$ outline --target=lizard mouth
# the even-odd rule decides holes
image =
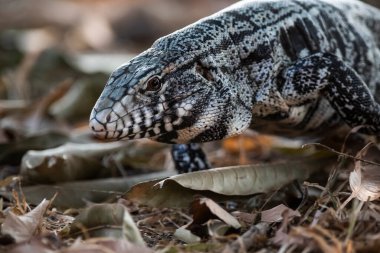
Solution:
[[[120,117],[116,120],[112,122],[101,123],[93,117],[90,121],[90,125],[93,133],[98,139],[108,140],[112,141],[113,140],[148,138],[156,139],[163,135],[170,135],[180,128],[189,113],[189,111],[182,108],[168,108],[154,115],[146,110],[134,110],[134,113],[130,113],[126,116]]]
[[[100,139],[115,140],[130,139],[148,138],[155,137],[159,136],[164,133],[167,133],[174,130],[172,123],[167,123],[163,124],[159,123],[164,113],[154,116],[151,118],[146,118],[144,122],[140,122],[139,124],[135,124],[131,126],[118,129],[116,124],[115,130],[110,130],[103,128],[97,130],[93,125],[92,130],[95,136]],[[181,122],[177,120],[178,121],[174,123]],[[122,121],[122,119],[119,120]]]

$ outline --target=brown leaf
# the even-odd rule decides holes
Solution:
[[[76,240],[69,248],[63,249],[58,252],[63,253],[109,253],[130,252],[153,253],[153,251],[147,247],[136,245],[130,242],[125,239],[105,238],[92,238],[84,241]]]
[[[30,204],[37,204],[44,198],[52,198],[56,193],[57,196],[52,204],[54,206],[62,208],[74,208],[83,207],[88,202],[94,202],[98,203],[117,196],[121,196],[134,185],[138,183],[156,178],[168,177],[174,174],[174,171],[166,171],[162,172],[152,173],[120,178],[110,178],[91,180],[69,182],[51,185],[44,185],[22,186],[22,192]],[[8,197],[8,198],[13,196],[8,192],[0,192],[0,196]]]
[[[238,219],[238,220],[246,223],[251,224],[254,222],[257,217],[257,213],[249,213],[238,211],[236,211],[231,214]]]
[[[290,221],[290,220],[288,217],[288,212],[284,212],[286,213],[281,213],[283,216],[282,224],[281,225],[277,230],[274,237],[271,238],[271,240],[274,244],[281,245],[286,245],[292,243],[294,243],[295,239],[292,238],[292,241],[290,241],[290,237],[291,238],[288,234],[288,228]],[[302,243],[302,240],[298,240],[297,239],[298,243],[301,241]]]
[[[40,240],[34,238],[28,242],[24,242],[16,244],[17,245],[12,245],[9,250],[8,253],[51,253],[57,252],[48,247],[45,243]]]
[[[223,221],[227,224],[236,229],[239,229],[241,226],[237,219],[227,212],[222,207],[212,200],[208,198],[201,198],[193,201],[191,205],[190,212],[193,216],[193,224],[202,224],[211,219],[215,217]]]
[[[261,222],[250,227],[246,232],[231,243],[227,244],[225,248],[222,252],[225,253],[229,253],[252,252],[261,252],[259,251],[252,250],[252,248],[261,249],[266,248],[266,244],[268,240],[268,238],[270,227],[268,223]]]
[[[207,198],[200,198],[194,200],[191,204],[190,208],[190,212],[193,218],[193,221],[186,225],[176,230],[175,235],[177,238],[187,243],[191,243],[198,242],[202,238],[210,236],[224,236],[227,231],[231,231],[231,227],[234,230],[240,229],[241,226],[237,219],[230,214],[226,211],[220,206],[212,200]]]
[[[83,234],[84,236],[97,237],[126,238],[134,244],[144,246],[145,244],[132,218],[126,208],[120,204],[95,204],[83,210],[75,219],[70,229],[71,235]]]
[[[331,162],[330,158],[324,157],[310,157],[296,161],[292,161],[284,163],[264,164],[259,164],[219,168],[176,175],[160,181],[156,180],[139,184],[133,187],[126,195],[126,197],[140,203],[154,206],[179,207],[187,206],[193,199],[193,195],[200,195],[220,200],[230,199],[234,196],[248,196],[254,194],[268,192],[272,190],[278,189],[294,180],[304,180],[314,171],[319,170]]]
[[[110,249],[117,253],[120,252],[135,252],[148,253],[152,253],[154,252],[150,249],[144,246],[131,243],[131,242],[126,239],[122,239],[104,238],[92,238],[87,240],[84,242],[88,245],[96,244],[97,245],[101,245]]]
[[[181,227],[177,229],[176,229],[173,235],[178,239],[186,243],[196,243],[201,241],[201,238],[194,234],[189,230],[187,228],[188,225],[186,225]]]
[[[20,177],[16,176],[12,176],[14,175],[10,176],[9,176],[1,180],[0,181],[0,188],[2,188],[12,184],[16,182],[19,182],[20,181]]]
[[[350,174],[349,180],[350,186],[352,190],[352,194],[350,198],[355,197],[362,201],[372,201],[380,197],[380,165],[370,164],[364,162],[359,160],[355,161],[355,168]],[[371,145],[372,144],[368,145],[359,152],[356,157],[362,159],[370,160],[371,158],[366,155]],[[377,150],[377,155],[379,155],[379,150]]]
[[[126,147],[126,143],[118,142],[114,143],[89,143],[85,144],[77,143],[67,143],[58,147],[41,151],[29,150],[23,157],[21,167],[21,174],[25,180],[41,183],[52,183],[96,178],[105,169],[100,158],[105,155],[122,149]]]
[[[16,242],[20,242],[28,240],[35,234],[40,225],[42,221],[43,216],[50,202],[44,199],[38,206],[28,213],[24,215],[18,216],[11,212],[8,213],[2,225],[2,233],[11,235],[16,241]]]
[[[261,221],[264,222],[269,222],[269,223],[282,221],[283,219],[284,212],[287,212],[287,215],[289,219],[293,218],[294,217],[300,217],[301,215],[298,210],[294,210],[282,204],[279,205],[274,207],[270,209],[261,212]]]

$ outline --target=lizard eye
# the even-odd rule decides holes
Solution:
[[[155,77],[150,78],[147,82],[147,84],[145,90],[146,91],[151,91],[155,92],[159,91],[162,87],[162,83],[160,79],[159,78],[155,76]]]

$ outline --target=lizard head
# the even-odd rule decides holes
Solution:
[[[233,85],[226,85],[229,81],[218,68],[211,68],[204,65],[198,56],[189,54],[179,51],[168,51],[151,48],[115,70],[111,75],[101,95],[93,109],[90,118],[90,125],[95,135],[99,138],[112,140],[127,139],[150,138],[161,142],[174,143],[205,142],[224,138],[231,135],[239,133],[249,125],[251,117],[242,115],[243,111],[238,112],[230,108],[235,108],[232,89]]]

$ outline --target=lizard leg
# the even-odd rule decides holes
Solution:
[[[380,106],[375,100],[367,86],[361,77],[355,71],[336,56],[328,53],[318,53],[302,59],[286,69],[283,73],[278,84],[278,88],[281,94],[288,105],[301,105],[317,99],[321,96],[325,97],[340,116],[350,127],[362,126],[361,131],[367,134],[380,135]]]
[[[184,173],[202,170],[206,170],[210,168],[210,166],[208,162],[205,154],[201,148],[199,144],[193,143],[188,144],[176,144],[172,145],[171,153],[175,166],[176,170],[180,173]]]

